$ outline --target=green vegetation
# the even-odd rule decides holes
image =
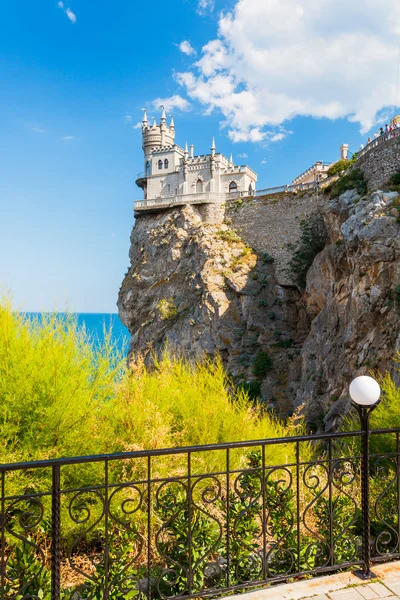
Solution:
[[[356,189],[359,194],[367,194],[367,183],[361,170],[359,169],[353,169],[349,172],[347,172],[343,175],[332,185],[331,192],[331,196],[335,197],[339,196],[347,190]]]
[[[400,185],[400,172],[397,172],[391,176],[390,181],[391,184],[396,186]]]
[[[223,229],[216,231],[217,236],[224,241],[225,241],[233,243],[237,243],[242,242],[241,238],[238,233],[234,230],[232,229],[221,230]]]
[[[332,535],[336,563],[352,560],[361,531],[356,500],[359,494],[359,473],[356,462],[353,478],[351,461],[334,464],[331,500],[328,495],[328,467],[313,459],[327,460],[326,448],[305,441],[299,443],[300,479],[296,480],[295,444],[266,445],[262,454],[260,447],[230,449],[228,475],[226,451],[191,452],[191,479],[189,488],[187,455],[161,455],[151,459],[153,482],[147,490],[147,461],[141,457],[108,462],[109,493],[107,526],[104,514],[104,463],[87,463],[61,467],[62,576],[62,600],[77,598],[102,599],[106,583],[114,600],[138,598],[143,591],[136,583],[147,581],[147,497],[151,497],[151,583],[154,600],[185,592],[190,551],[193,589],[222,585],[228,567],[231,585],[259,578],[263,496],[267,515],[268,569],[271,574],[295,573],[298,567],[308,571],[325,564],[329,557],[329,540]],[[303,424],[297,415],[283,423],[250,399],[247,390],[233,386],[218,359],[189,364],[165,353],[150,371],[140,356],[127,367],[124,357],[114,347],[108,334],[104,347],[94,350],[90,338],[71,316],[62,320],[51,315],[41,322],[13,312],[8,302],[0,303],[0,430],[2,463],[71,455],[113,452],[287,436],[305,433]],[[51,469],[40,468],[6,473],[5,490],[8,496],[25,494],[25,500],[5,499],[6,528],[4,549],[7,560],[6,597],[34,597],[50,600],[51,497],[45,495],[32,499],[31,494],[48,492],[51,487]],[[387,460],[387,474],[371,473],[371,496],[379,499],[379,514],[371,513],[372,529],[377,540],[388,524],[397,528],[396,487],[389,485],[396,475],[396,465]],[[400,392],[388,375],[381,381],[385,399],[372,415],[373,427],[400,426]],[[396,436],[371,436],[372,450],[395,452]],[[265,352],[259,352],[253,365],[255,377],[263,377],[272,367],[272,358]],[[78,577],[66,560],[71,546],[70,560],[91,577]],[[110,571],[106,574],[104,554],[106,529],[108,534]],[[302,520],[297,521],[296,481],[301,482],[300,508]],[[246,384],[256,393],[260,391],[260,380]],[[70,489],[88,486],[85,491],[77,493]],[[360,424],[349,421],[348,426],[357,430]],[[227,531],[231,531],[228,562]],[[348,444],[345,456],[354,456]]]
[[[122,355],[117,352],[107,335],[104,347],[95,351],[85,330],[79,328],[72,316],[62,320],[50,315],[41,322],[34,318],[30,319],[12,311],[8,302],[0,304],[0,431],[2,463],[74,455],[163,447],[274,437],[287,434],[284,424],[254,410],[245,392],[233,392],[220,360],[191,364],[165,355],[157,361],[154,370],[148,370],[140,357],[128,368]]]
[[[253,365],[253,374],[257,377],[263,377],[271,370],[273,365],[273,361],[270,355],[264,351],[259,351],[256,356]]]
[[[318,215],[314,215],[309,218],[300,222],[300,238],[298,244],[288,244],[287,248],[293,253],[288,265],[287,273],[295,282],[300,288],[304,288],[306,284],[306,279],[307,273],[316,255],[323,250],[327,241],[327,234],[323,219]]]
[[[271,263],[273,263],[275,259],[274,258],[272,255],[267,252],[264,252],[261,254],[262,262],[266,264]]]
[[[327,174],[329,178],[330,177],[335,175],[339,175],[343,172],[346,171],[350,168],[349,167],[353,165],[356,159],[356,155],[354,154],[351,160],[346,159],[342,159],[333,164],[328,170]]]
[[[158,302],[157,307],[161,320],[171,320],[175,318],[178,314],[178,310],[172,298],[162,299]]]

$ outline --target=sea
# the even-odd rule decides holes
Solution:
[[[119,350],[128,353],[130,336],[128,330],[121,321],[117,313],[72,313],[76,318],[79,326],[83,326],[88,334],[95,348],[104,344],[105,332],[111,331],[111,340]],[[44,315],[49,313],[24,313],[28,316],[38,317],[40,319]],[[66,313],[57,313],[57,317],[61,319],[65,318]]]

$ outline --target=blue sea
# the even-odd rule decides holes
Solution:
[[[117,313],[73,313],[77,320],[79,326],[84,326],[91,339],[93,340],[93,345],[97,346],[104,343],[104,336],[105,332],[112,331],[112,340],[120,350],[128,351],[130,335],[127,329],[122,323]],[[26,313],[40,318],[43,313]],[[58,313],[60,319],[64,318],[66,313]]]

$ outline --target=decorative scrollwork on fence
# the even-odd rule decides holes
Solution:
[[[10,600],[18,597],[24,600],[30,598],[39,600],[38,594],[41,580],[49,576],[45,563],[45,554],[40,544],[37,540],[40,534],[40,528],[43,522],[45,511],[44,499],[40,497],[21,496],[13,501],[6,507],[4,515],[4,532],[9,534],[3,569],[5,589],[3,591],[4,596]]]
[[[373,548],[375,556],[381,556],[399,551],[399,538],[397,530],[399,519],[399,503],[397,487],[397,475],[396,462],[392,457],[380,456],[374,462],[374,468],[375,474],[380,483],[380,491],[373,506],[373,513],[371,519],[371,528],[375,538],[373,542]]]

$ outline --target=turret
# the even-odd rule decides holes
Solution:
[[[145,164],[154,150],[160,147],[174,145],[175,133],[175,129],[173,119],[171,119],[171,124],[168,128],[166,121],[166,116],[164,107],[162,107],[162,111],[160,124],[158,125],[155,117],[154,116],[152,126],[149,126],[146,111],[144,108],[144,112],[142,124],[142,146],[145,157]]]

